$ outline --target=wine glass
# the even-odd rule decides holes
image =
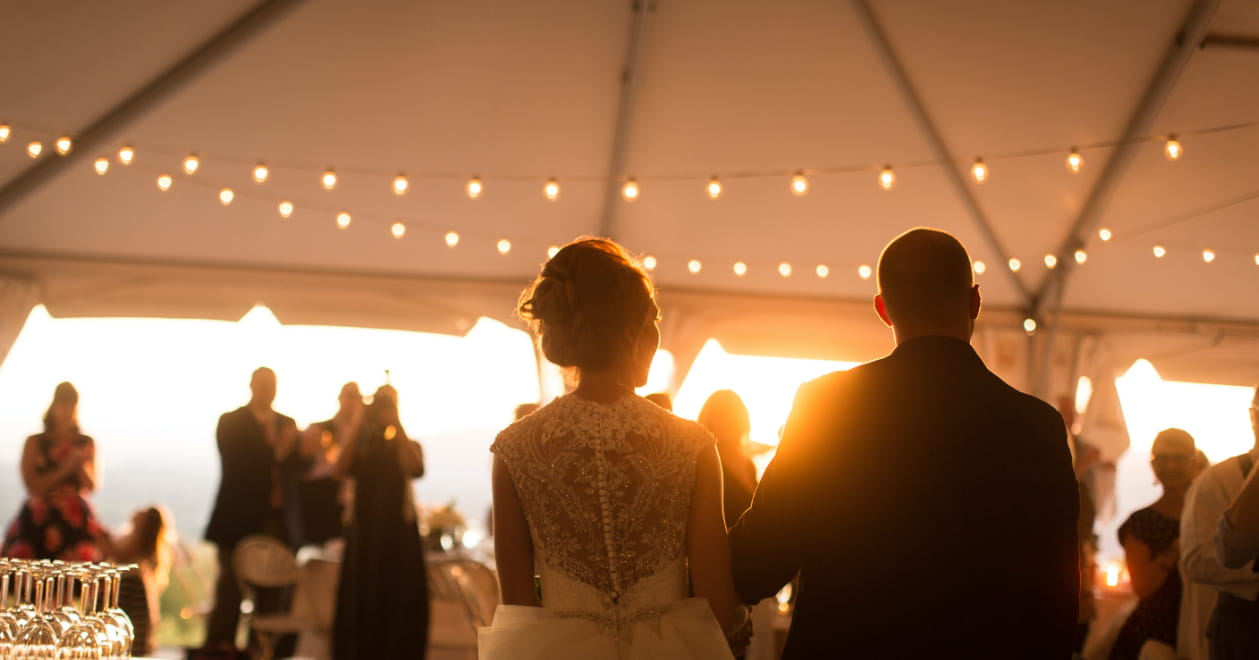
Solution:
[[[67,590],[67,580],[70,579],[71,565],[62,561],[52,561],[52,566],[56,573],[55,577],[56,585],[55,593],[50,608],[50,614],[59,625],[63,634],[80,621],[80,616],[77,610],[71,605],[71,595]]]
[[[104,655],[112,651],[108,634],[103,624],[91,616],[95,612],[96,586],[90,569],[84,568],[76,572],[80,583],[80,620],[62,635],[57,656],[58,660],[104,660],[110,656]]]
[[[15,613],[9,609],[8,599],[11,580],[11,575],[16,572],[16,565],[8,560],[0,559],[0,660],[8,660],[11,656],[12,650],[20,630],[18,619]]]
[[[123,573],[139,567],[135,565],[126,565],[122,566],[112,566],[106,573],[106,581],[112,583],[112,597],[108,601],[108,608],[103,612],[115,620],[125,642],[121,653],[118,658],[130,658],[132,645],[135,637],[135,632],[133,624],[129,616],[119,606],[119,601],[121,590],[121,581]]]
[[[90,618],[98,624],[105,634],[107,642],[102,654],[102,658],[116,659],[130,657],[130,642],[124,624],[107,610],[114,599],[113,590],[114,585],[110,575],[113,571],[112,565],[100,564],[93,567],[93,576],[100,595],[100,604]]]
[[[23,626],[18,635],[12,656],[14,660],[46,660],[55,656],[60,638],[60,627],[54,618],[50,616],[49,607],[51,600],[49,587],[52,582],[52,566],[45,561],[40,564],[28,566],[28,573],[33,575],[36,606],[36,614]]]

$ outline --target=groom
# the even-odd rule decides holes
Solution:
[[[736,587],[747,603],[770,596],[799,573],[798,597],[783,660],[806,658],[1070,658],[1075,627],[1079,581],[1076,536],[1078,497],[1063,420],[1050,405],[1013,389],[988,370],[969,343],[981,302],[967,251],[955,237],[941,230],[918,228],[894,238],[880,255],[875,310],[893,332],[898,347],[886,358],[817,379],[800,387],[777,454],[765,473],[751,505],[731,532]]]

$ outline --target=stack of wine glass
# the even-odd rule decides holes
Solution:
[[[126,566],[39,560],[0,559],[0,660],[116,660],[129,658],[134,632],[130,619],[118,606],[118,595],[123,573],[136,569],[134,565]]]

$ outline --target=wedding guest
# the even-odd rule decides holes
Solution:
[[[765,472],[749,508],[732,531],[735,581],[745,602],[759,601],[799,574],[799,593],[782,658],[1070,658],[1077,619],[1079,580],[1077,533],[1078,496],[1063,419],[1051,405],[1013,389],[988,369],[969,343],[981,303],[969,256],[958,239],[941,230],[917,228],[892,239],[879,258],[875,312],[892,331],[897,347],[888,357],[808,382],[799,389],[777,453]]]
[[[136,568],[123,574],[120,585],[119,605],[131,620],[134,630],[134,638],[131,651],[133,657],[151,655],[156,649],[154,634],[160,621],[160,597],[169,582],[170,556],[168,533],[171,527],[169,516],[160,507],[150,506],[134,512],[128,528],[118,536],[103,536],[102,541],[107,561],[122,565],[133,564]]]
[[[286,475],[302,470],[302,458],[296,449],[298,432],[294,419],[272,409],[277,387],[276,373],[269,368],[262,366],[253,372],[250,383],[251,397],[247,405],[220,416],[216,436],[221,462],[221,482],[204,538],[217,546],[219,573],[216,581],[214,603],[207,619],[205,646],[211,648],[234,648],[242,597],[233,568],[233,553],[238,542],[251,534],[266,534],[287,543],[290,539],[284,509],[286,505],[284,484]],[[260,613],[285,609],[287,595],[260,591],[257,607]],[[295,639],[283,639],[276,647],[281,654],[295,643]]]
[[[359,388],[356,382],[347,382],[342,387],[338,396],[338,409],[332,418],[311,424],[302,435],[300,451],[312,461],[309,470],[297,483],[301,523],[301,544],[321,544],[343,535],[344,481],[334,475],[334,468],[349,437],[361,424],[364,406]]]
[[[1186,493],[1197,474],[1194,438],[1181,429],[1171,428],[1159,432],[1151,446],[1151,464],[1156,478],[1163,488],[1163,495],[1152,505],[1134,512],[1119,528],[1118,535],[1125,552],[1125,560],[1138,601],[1136,608],[1121,627],[1110,657],[1116,660],[1138,660],[1145,645],[1166,645],[1166,653],[1175,654],[1178,620],[1182,594],[1181,578],[1178,571],[1180,523]]]
[[[407,436],[398,414],[396,389],[386,384],[377,390],[370,405],[363,411],[361,429],[349,435],[333,471],[336,477],[354,479],[354,497],[339,581],[333,631],[333,659],[338,660],[399,660],[425,657],[427,645],[429,614],[426,571],[411,480],[424,476],[423,452],[419,444]]]
[[[518,421],[523,418],[536,411],[540,408],[540,403],[532,402],[518,404],[514,410],[514,420]]]
[[[52,401],[43,418],[44,432],[25,439],[19,470],[28,495],[6,532],[0,556],[27,559],[58,559],[68,561],[99,561],[103,555],[96,542],[102,530],[87,496],[99,486],[94,439],[80,432],[77,414],[78,392],[70,382],[62,382],[56,386]]]
[[[756,467],[745,450],[750,430],[750,417],[747,407],[737,393],[728,389],[714,391],[703,405],[696,420],[713,433],[722,468],[723,484],[723,508],[727,525],[732,526],[749,506],[757,483]]]

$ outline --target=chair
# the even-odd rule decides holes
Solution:
[[[432,614],[429,646],[430,658],[476,658],[476,629],[490,624],[499,599],[498,583],[495,573],[485,565],[470,559],[450,557],[436,558],[429,557],[427,564],[428,582]]]
[[[299,632],[307,626],[303,618],[294,616],[287,608],[284,612],[268,613],[258,613],[258,588],[282,588],[295,586],[298,579],[298,569],[295,557],[288,547],[273,537],[262,535],[252,535],[243,539],[237,544],[232,557],[234,572],[243,597],[250,604],[247,609],[242,600],[242,611],[249,614],[249,625],[257,635],[261,649],[261,660],[273,660],[275,648],[274,636]]]

